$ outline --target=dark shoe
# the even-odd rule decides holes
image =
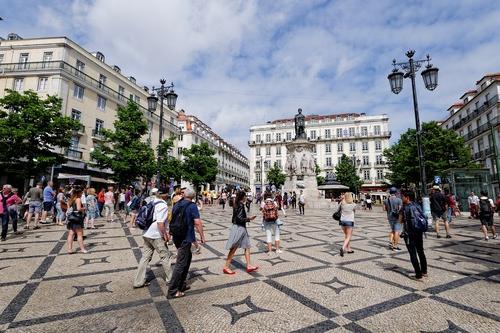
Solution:
[[[496,239],[497,238],[497,234],[493,235],[492,239]]]
[[[1,239],[2,243],[4,241],[6,241],[6,239],[7,238],[3,237]]]
[[[340,250],[340,256],[343,257],[344,257],[344,250],[342,247]]]
[[[353,254],[354,252],[352,249],[351,251],[347,251],[348,254]]]
[[[20,235],[24,233],[23,231],[15,231],[14,234],[16,235]]]
[[[180,290],[183,292],[185,292],[191,289],[191,286],[185,286]]]
[[[438,239],[442,237],[438,234],[437,235],[436,237],[438,238]]]
[[[40,228],[40,226],[36,226],[32,229],[35,230],[41,229]]]
[[[446,236],[447,239],[451,239],[452,238],[449,234],[447,235]]]

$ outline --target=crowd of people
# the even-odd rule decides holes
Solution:
[[[68,230],[67,243],[67,253],[74,254],[73,243],[77,241],[80,253],[88,253],[84,243],[84,229],[96,229],[95,220],[101,216],[107,223],[115,222],[115,209],[122,212],[131,231],[139,227],[143,233],[142,256],[133,283],[136,289],[147,285],[146,272],[154,252],[158,253],[165,274],[169,298],[183,297],[189,288],[186,281],[193,254],[200,254],[202,244],[206,242],[200,213],[205,205],[220,205],[222,210],[226,210],[226,205],[232,208],[232,222],[225,248],[228,252],[222,271],[228,275],[237,274],[232,265],[237,249],[243,249],[247,272],[252,273],[260,268],[251,262],[251,242],[247,224],[257,219],[257,214],[249,216],[254,199],[259,213],[259,221],[266,236],[267,256],[274,252],[278,255],[283,252],[280,242],[280,233],[287,210],[292,209],[299,215],[304,215],[306,200],[303,191],[295,192],[266,191],[255,195],[239,189],[217,192],[201,191],[198,196],[193,190],[177,187],[170,196],[157,188],[141,189],[130,186],[116,191],[111,185],[107,189],[101,188],[98,193],[94,188],[75,186],[61,187],[55,190],[52,182],[48,182],[45,187],[39,182],[21,197],[16,189],[4,184],[0,197],[0,216],[2,223],[2,242],[6,239],[9,222],[11,222],[14,235],[23,233],[18,228],[19,215],[25,221],[24,230],[37,230],[50,219]],[[400,190],[393,187],[389,189],[389,196],[383,203],[389,226],[389,250],[401,251],[399,243],[403,239],[415,271],[414,279],[420,281],[427,276],[427,263],[423,242],[429,226],[421,204],[412,191]],[[451,225],[454,217],[461,215],[455,196],[445,189],[444,194],[439,186],[435,184],[430,195],[431,218],[437,238],[442,238],[440,226],[444,226],[445,238],[452,238]],[[372,209],[371,201],[364,199],[364,205],[357,204],[354,193],[346,192],[338,196],[338,204],[334,211],[333,218],[338,221],[344,237],[339,253],[341,257],[355,252],[351,246],[357,208]],[[472,192],[467,200],[472,219],[479,219],[485,240],[489,240],[488,231],[492,234],[493,239],[497,238],[494,222],[494,216],[500,206],[500,195],[496,203],[482,191],[479,198]],[[177,249],[174,256],[172,245]]]

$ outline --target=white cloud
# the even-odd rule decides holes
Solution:
[[[318,113],[363,112],[370,114],[386,113],[390,116],[393,135],[396,139],[400,132],[414,126],[410,82],[406,80],[403,92],[397,96],[391,93],[386,78],[391,69],[391,59],[405,60],[404,52],[411,47],[421,59],[429,51],[435,65],[440,68],[440,84],[434,92],[426,92],[419,74],[417,81],[422,120],[443,119],[448,106],[487,72],[499,71],[500,37],[500,3],[483,0],[471,1],[444,0],[440,1],[406,2],[392,0],[374,1],[343,1],[331,2],[215,0],[211,1],[179,0],[164,1],[100,0],[92,1],[74,0],[61,9],[45,9],[38,23],[40,33],[65,34],[83,44],[87,49],[103,51],[108,62],[118,64],[125,74],[135,76],[141,84],[156,85],[160,77],[175,81],[179,95],[178,106],[206,121],[222,136],[245,152],[249,125],[293,115],[300,106],[306,114]],[[23,27],[30,33],[37,28]]]

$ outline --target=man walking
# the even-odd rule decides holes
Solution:
[[[476,196],[474,192],[471,192],[468,198],[469,210],[470,214],[469,219],[474,218],[478,218],[478,211],[479,199],[477,195]]]
[[[435,225],[435,229],[437,238],[441,238],[439,231],[439,223],[441,219],[444,223],[446,235],[446,238],[451,238],[449,231],[449,225],[446,214],[447,210],[447,205],[445,197],[441,191],[439,186],[435,185],[433,188],[433,192],[430,197],[431,214]]]
[[[190,288],[186,285],[186,280],[192,258],[192,254],[191,247],[192,243],[196,242],[195,228],[199,234],[201,244],[205,243],[205,238],[202,223],[197,206],[192,201],[195,196],[195,192],[190,189],[186,189],[184,193],[185,200],[178,201],[173,208],[171,223],[175,223],[178,219],[183,218],[178,222],[187,224],[185,227],[187,231],[185,235],[173,233],[173,240],[177,250],[177,257],[175,267],[169,287],[167,298],[176,298],[183,297],[185,291]]]
[[[490,227],[493,239],[497,238],[496,230],[493,223],[494,219],[495,206],[492,199],[489,199],[486,191],[481,191],[480,195],[481,195],[479,202],[479,216],[481,224],[481,228],[483,232],[485,241],[489,240],[488,233],[488,227]]]
[[[43,183],[37,183],[37,185],[29,190],[27,198],[30,198],[29,204],[29,208],[26,222],[25,229],[29,229],[29,225],[31,220],[32,215],[34,215],[34,230],[39,229],[38,222],[40,216],[42,205],[42,201],[43,193],[42,189]]]
[[[138,267],[133,286],[135,288],[139,288],[149,284],[150,283],[146,283],[146,271],[149,264],[155,251],[157,252],[160,258],[160,262],[166,275],[166,281],[167,285],[171,281],[172,273],[170,257],[171,257],[169,250],[165,243],[169,241],[169,236],[165,224],[167,220],[168,212],[168,207],[166,202],[161,197],[161,193],[157,188],[153,188],[151,191],[154,208],[153,218],[153,222],[148,229],[144,232],[143,237],[144,245],[142,251],[142,257]]]
[[[419,206],[414,203],[415,197],[414,193],[410,191],[405,191],[402,196],[403,208],[402,220],[404,224],[404,240],[410,256],[410,259],[415,271],[414,279],[421,282],[423,277],[427,277],[427,263],[423,245],[423,231],[417,229],[418,222],[416,223],[415,219],[425,220],[425,216]]]
[[[108,223],[113,222],[114,209],[115,203],[115,199],[113,189],[114,188],[110,186],[109,188],[108,186],[108,190],[104,195],[104,212],[105,212],[104,216],[106,219]]]
[[[52,210],[54,205],[55,193],[53,189],[53,182],[49,181],[46,186],[43,190],[43,208],[42,215],[40,223],[43,224],[47,224],[47,221],[46,221],[48,213],[53,211]]]
[[[389,234],[390,244],[390,249],[394,251],[402,251],[399,247],[400,233],[401,233],[402,225],[400,222],[400,214],[402,207],[402,200],[395,195],[397,191],[396,187],[391,187],[389,191],[390,195],[388,199],[384,201],[384,209],[387,213],[388,221],[390,225],[391,231]]]
[[[299,203],[298,201],[299,211],[299,215],[304,215],[305,201],[305,197],[303,193],[303,190],[300,190]]]

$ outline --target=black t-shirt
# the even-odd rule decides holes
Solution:
[[[446,205],[446,197],[440,192],[436,192],[431,195],[430,200],[431,212],[442,214],[444,212]]]

